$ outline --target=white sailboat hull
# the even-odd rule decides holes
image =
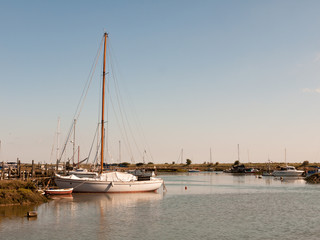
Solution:
[[[142,192],[148,192],[155,191],[160,188],[163,183],[163,179],[154,178],[150,180],[146,181],[103,181],[99,179],[94,179],[84,178],[74,179],[69,176],[65,176],[56,175],[55,179],[56,185],[60,188],[74,188],[73,192],[100,193],[119,193]]]

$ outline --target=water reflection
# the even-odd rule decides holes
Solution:
[[[187,174],[189,173],[174,175],[166,175],[162,176],[169,191],[168,192],[169,195],[174,194],[206,194],[241,193],[273,191],[280,191],[283,187],[293,189],[299,186],[306,186],[304,178],[292,178],[277,179],[272,176],[264,177],[266,176],[237,174],[231,174],[221,173],[217,174],[214,172],[206,172],[208,173]]]
[[[1,206],[0,209],[0,222],[2,218],[6,218],[21,217],[26,217],[27,212],[29,211],[33,211],[36,207],[36,205],[16,205],[12,206]]]
[[[73,195],[71,194],[67,194],[69,195],[53,195],[49,197],[53,200],[55,200],[56,204],[58,202],[68,202],[73,201]]]
[[[78,240],[91,239],[111,240],[134,239],[255,239],[295,239],[301,237],[315,239],[318,233],[319,216],[313,212],[320,211],[320,206],[316,203],[320,196],[320,185],[306,185],[303,179],[285,179],[281,181],[273,177],[237,176],[228,174],[202,173],[194,175],[188,174],[163,175],[168,192],[163,195],[162,190],[158,193],[114,194],[76,194],[58,197],[48,203],[36,207],[38,218],[34,221],[29,221],[24,217],[12,219],[7,218],[0,221],[0,238],[8,240],[27,239],[47,239],[49,232],[51,240],[72,239]],[[16,208],[22,217],[26,212],[34,209],[30,207],[17,206],[8,208],[0,208],[0,215],[11,215],[3,212]],[[306,230],[299,235],[302,228]]]
[[[85,202],[99,204],[115,206],[126,206],[133,205],[137,204],[141,202],[146,202],[150,201],[161,200],[163,197],[163,195],[155,192],[152,192],[148,193],[115,193],[109,194],[93,193],[84,194],[86,193],[74,193],[73,196],[73,202]]]

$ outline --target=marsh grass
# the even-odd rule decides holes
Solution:
[[[29,181],[23,182],[25,181],[15,180],[2,180],[4,181],[0,181],[0,205],[7,205],[30,204],[46,202],[47,198],[37,192],[37,188],[33,182]]]

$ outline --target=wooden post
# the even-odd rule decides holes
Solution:
[[[56,162],[56,171],[58,174],[58,159]]]
[[[45,176],[48,176],[48,164],[46,162],[45,167]]]
[[[2,181],[4,178],[4,170],[5,172],[4,166],[4,162],[2,162],[2,166],[1,179]]]
[[[32,160],[32,169],[31,176],[33,179],[34,175],[34,160]]]
[[[11,175],[11,166],[9,166],[8,173],[8,179],[10,179]]]

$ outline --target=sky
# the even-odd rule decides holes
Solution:
[[[132,127],[135,137],[131,146],[137,154],[133,157],[121,137],[114,118],[108,119],[108,151],[115,161],[142,162],[144,157],[146,162],[162,163],[181,162],[180,155],[183,148],[183,163],[188,157],[194,163],[212,162],[231,163],[238,159],[238,143],[240,151],[240,162],[284,162],[286,157],[286,162],[320,162],[320,30],[319,1],[274,0],[268,1],[232,0],[220,1],[210,0],[114,1],[11,1],[1,0],[0,5],[0,117],[0,161],[14,161],[18,158],[23,162],[34,162],[51,163],[56,161],[57,121],[60,117],[60,149],[64,143],[74,117],[74,113],[87,80],[104,32],[108,32],[110,45],[117,68],[117,79]],[[82,159],[88,155],[98,120],[99,96],[102,66],[99,62],[84,108],[76,126],[76,142]],[[66,156],[71,153],[69,142]],[[119,140],[122,144],[119,152]]]

